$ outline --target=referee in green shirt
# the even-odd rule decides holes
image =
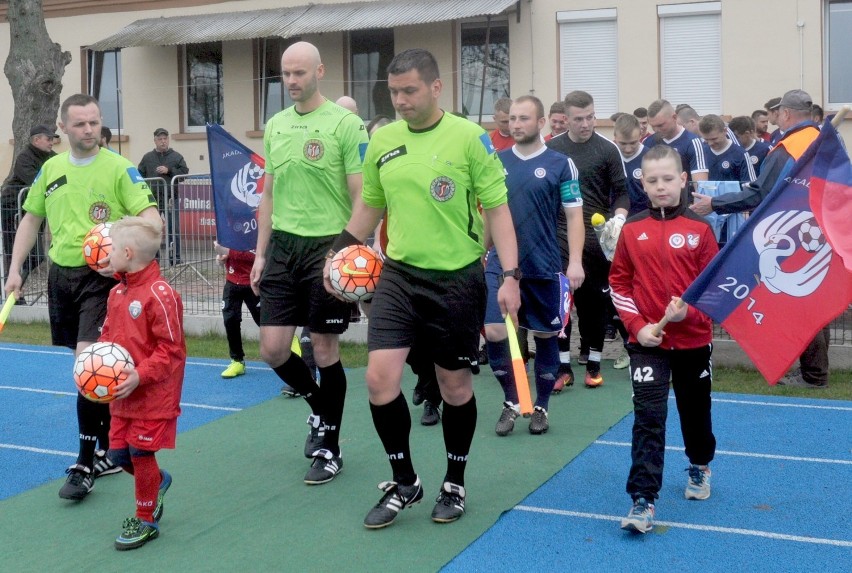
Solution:
[[[501,311],[515,317],[520,304],[516,238],[507,200],[504,171],[486,132],[474,123],[445,112],[437,105],[442,86],[434,56],[423,49],[411,49],[397,55],[388,66],[388,83],[394,107],[403,120],[379,129],[370,141],[364,163],[363,203],[357,205],[347,227],[334,243],[332,252],[367,238],[387,208],[388,234],[387,260],[373,300],[368,333],[369,358],[366,376],[372,417],[392,468],[393,480],[378,484],[384,495],[364,519],[366,528],[380,528],[390,525],[401,510],[422,500],[424,490],[412,464],[409,440],[411,417],[400,387],[403,367],[411,345],[416,343],[434,362],[444,404],[443,423],[447,469],[431,519],[441,523],[453,522],[464,514],[465,495],[464,472],[475,428],[477,413],[470,366],[477,361],[479,336],[484,317],[486,290],[481,258],[484,253],[484,224],[476,205],[481,204],[506,275],[498,294]],[[327,263],[325,271],[326,289],[331,292]]]

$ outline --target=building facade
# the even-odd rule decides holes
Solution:
[[[63,97],[82,90],[101,100],[105,122],[119,138],[111,146],[136,163],[153,145],[153,129],[163,126],[172,133],[172,145],[184,155],[192,173],[208,172],[205,122],[218,122],[254,151],[261,151],[264,122],[289,102],[279,78],[280,54],[293,41],[306,40],[318,45],[327,71],[321,90],[330,99],[346,94],[355,98],[365,121],[378,114],[393,115],[382,71],[394,53],[413,47],[429,48],[438,58],[444,84],[441,106],[489,124],[493,102],[500,97],[533,93],[548,105],[574,89],[585,89],[595,97],[598,118],[605,118],[616,111],[630,111],[663,96],[674,103],[690,103],[701,114],[748,115],[771,98],[793,88],[804,88],[829,112],[852,100],[852,63],[840,55],[852,53],[852,0],[727,0],[700,2],[661,0],[370,0],[355,2],[288,0],[233,0],[225,2],[190,0],[44,0],[46,23],[51,39],[74,57],[65,71]],[[9,54],[9,27],[0,4],[0,57]],[[11,138],[12,108],[0,107],[0,127]],[[9,171],[13,145],[0,146],[0,168]],[[12,102],[7,82],[2,83],[0,98]],[[848,142],[852,136],[852,121],[841,128]],[[600,119],[599,128],[606,133],[610,122]]]

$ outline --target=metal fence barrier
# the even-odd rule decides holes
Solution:
[[[164,241],[161,250],[159,260],[163,274],[175,287],[183,298],[185,314],[189,316],[221,316],[221,296],[225,278],[223,267],[216,263],[213,242],[217,234],[210,174],[191,174],[175,177],[170,181],[160,178],[146,179],[157,199],[160,211],[165,221]],[[23,288],[26,305],[47,307],[46,289],[48,261],[46,254],[50,235],[46,227],[28,261],[29,275]],[[0,233],[2,237],[2,266],[0,280],[4,286],[16,227],[22,212],[21,208],[28,188],[4,191],[0,221]],[[836,345],[852,346],[852,306],[831,324],[831,344]],[[713,335],[718,339],[730,339],[729,335],[717,324]]]

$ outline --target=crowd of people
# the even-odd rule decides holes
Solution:
[[[217,246],[217,257],[229,270],[223,306],[232,363],[221,376],[231,378],[245,372],[238,323],[244,303],[260,327],[260,354],[272,371],[308,405],[305,484],[331,483],[343,469],[341,439],[348,386],[338,343],[351,318],[351,305],[337,296],[329,281],[330,259],[344,247],[365,242],[378,228],[385,265],[369,310],[366,382],[373,424],[389,461],[390,479],[377,485],[382,495],[363,520],[365,528],[381,529],[424,498],[425,485],[416,471],[410,448],[411,414],[400,384],[407,360],[421,379],[414,397],[431,405],[430,422],[441,421],[447,465],[430,517],[437,523],[455,522],[465,514],[465,475],[479,411],[471,375],[479,368],[481,335],[492,371],[505,393],[495,430],[502,437],[512,433],[520,411],[507,340],[506,316],[534,338],[536,399],[528,430],[536,435],[547,433],[550,395],[573,384],[569,326],[564,326],[558,273],[565,273],[576,306],[585,387],[604,385],[601,363],[604,342],[620,330],[625,350],[614,366],[630,369],[635,413],[631,466],[626,489],[634,502],[621,527],[643,533],[651,530],[661,482],[669,382],[673,384],[690,465],[685,497],[700,500],[710,496],[710,467],[716,446],[710,413],[712,324],[709,318],[677,298],[718,251],[718,237],[701,215],[752,210],[817,133],[811,96],[798,89],[766,103],[765,109],[728,121],[662,100],[614,117],[613,142],[597,133],[594,96],[578,89],[548,108],[532,94],[495,102],[493,133],[438,106],[444,85],[434,55],[412,48],[396,55],[387,67],[389,96],[400,119],[376,118],[367,127],[345,98],[333,103],[320,92],[325,69],[316,46],[298,41],[283,51],[282,82],[295,104],[268,120],[264,134],[265,188],[257,213],[258,237],[255,253],[240,253]],[[98,339],[126,345],[135,359],[110,406],[77,399],[80,451],[59,496],[80,501],[92,490],[95,478],[123,469],[135,477],[136,514],[125,521],[114,546],[121,551],[141,546],[159,536],[164,497],[173,478],[156,464],[156,451],[174,447],[185,351],[180,297],[161,276],[155,259],[161,243],[163,196],[156,197],[145,178],[170,178],[188,171],[163,127],[154,131],[155,147],[137,167],[103,145],[99,103],[80,93],[62,103],[59,126],[68,138],[69,152],[50,155],[55,132],[45,125],[32,129],[30,189],[12,246],[5,292],[20,294],[26,260],[45,220],[53,231],[48,291],[53,343],[79,351]],[[811,387],[827,385],[827,338],[820,334],[784,383]],[[79,244],[94,223],[114,222],[114,249],[105,268],[96,272],[84,264]],[[691,181],[737,181],[737,192],[711,197],[697,192]],[[297,327],[308,327],[312,360],[293,350]],[[693,237],[688,250],[668,239],[673,230]],[[179,241],[174,239],[173,262],[180,261]],[[591,224],[595,214],[605,215],[604,225]]]

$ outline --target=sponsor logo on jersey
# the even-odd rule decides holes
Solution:
[[[726,160],[722,162],[722,168],[727,169],[729,169],[731,166],[730,162]]]
[[[381,168],[385,164],[393,159],[403,156],[407,154],[407,148],[403,145],[385,153],[377,162],[377,167]]]
[[[637,168],[633,170],[632,175],[634,179],[641,180],[642,176],[642,170],[641,168]]]
[[[145,183],[145,181],[143,177],[136,167],[132,166],[127,168],[127,173],[131,180],[134,184]]]
[[[649,240],[649,238],[645,232],[642,232],[637,238],[637,240],[641,241],[644,240]]]
[[[89,209],[89,214],[90,220],[97,224],[105,222],[108,220],[111,212],[110,206],[104,202],[94,202]]]
[[[142,305],[140,301],[134,300],[129,304],[128,309],[131,316],[134,320],[140,316],[142,312]]]
[[[447,201],[453,197],[455,193],[455,184],[453,180],[445,176],[439,176],[430,183],[430,192],[433,198],[439,202],[443,202]]]
[[[679,233],[674,233],[669,238],[669,243],[672,248],[678,249],[683,247],[685,243],[685,237]]]
[[[704,378],[710,376],[710,375],[709,371],[705,369],[701,374],[699,377],[700,378]]]
[[[153,442],[153,437],[141,435],[139,435],[137,436],[138,440],[148,442]]]
[[[698,247],[699,243],[699,235],[691,233],[687,235],[687,243],[690,249],[694,249]]]
[[[538,167],[540,168],[535,169],[534,174],[535,177],[541,179],[545,177],[546,175],[546,170],[542,167]]]
[[[67,179],[64,175],[52,182],[46,186],[45,195],[44,193],[45,198],[49,197],[50,195],[60,187],[67,184]]]
[[[306,158],[311,161],[317,161],[323,157],[325,150],[322,142],[317,139],[310,139],[304,144],[303,153]]]

